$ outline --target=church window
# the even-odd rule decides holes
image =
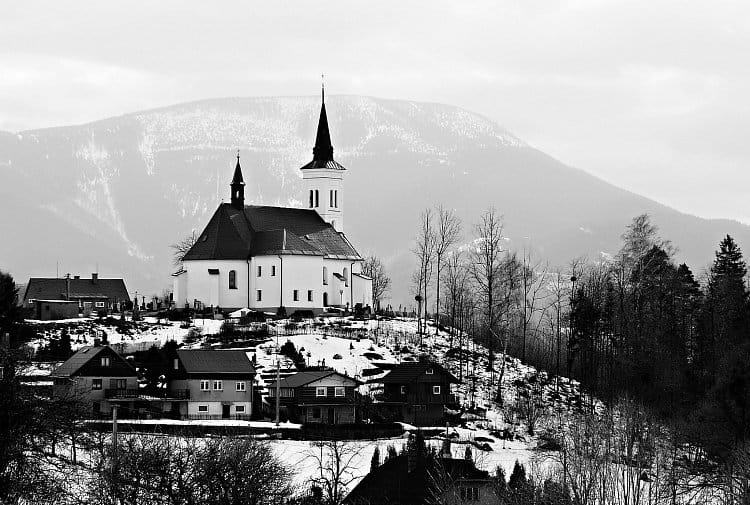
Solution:
[[[312,290],[308,290],[307,295],[309,303],[313,301],[313,292]]]
[[[256,291],[256,301],[260,302],[261,300],[262,302],[262,289],[261,291],[260,289]]]
[[[334,192],[334,207],[338,208],[338,192],[336,189]]]
[[[329,207],[334,207],[334,192],[335,191],[331,190],[329,192]]]
[[[328,285],[328,276],[327,267],[324,266],[323,269],[323,285]]]
[[[315,192],[315,207],[318,208],[319,206],[319,190],[316,189]]]
[[[276,276],[276,267],[277,266],[273,265],[271,267],[271,276]]]
[[[261,277],[262,275],[262,267],[263,266],[259,265],[257,267],[257,277]]]
[[[309,207],[312,208],[313,208],[314,204],[314,192],[315,191],[311,190],[309,192]]]
[[[229,285],[229,289],[237,289],[236,275],[236,271],[234,270],[230,270],[229,273],[228,281]]]
[[[349,281],[348,270],[349,269],[345,268],[343,270],[343,275],[345,282],[345,286],[348,287],[349,285]]]
[[[299,290],[294,290],[293,293],[293,301],[299,301]]]

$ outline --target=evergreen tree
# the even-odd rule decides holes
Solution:
[[[380,447],[376,446],[373,453],[371,461],[371,465],[370,472],[372,472],[376,470],[380,465],[380,453],[379,448]]]
[[[397,451],[395,446],[391,444],[390,443],[387,447],[386,452],[386,461],[397,457],[398,456]]]
[[[508,487],[513,490],[519,490],[524,487],[527,483],[526,472],[524,466],[517,461],[516,459],[513,470],[510,476],[508,483]]]
[[[467,446],[465,450],[464,457],[465,460],[468,461],[473,462],[473,457],[472,453],[471,448],[470,446]]]

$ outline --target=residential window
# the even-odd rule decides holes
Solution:
[[[320,419],[321,415],[321,409],[318,407],[313,407],[312,410],[312,418],[316,419]]]
[[[126,385],[127,385],[126,379],[110,379],[110,388],[113,389],[122,390],[126,389]]]
[[[439,395],[441,392],[441,386],[437,385],[436,385],[432,387],[432,391],[434,395]]]
[[[102,388],[102,379],[93,379],[92,382],[92,389],[95,390],[101,390]]]
[[[223,390],[223,381],[219,380],[214,380],[213,383],[213,389],[216,390]]]
[[[271,276],[276,276],[276,267],[277,266],[273,265],[271,267]]]
[[[425,373],[428,375],[432,375],[434,374],[434,370],[432,368],[428,368]]]
[[[401,395],[405,395],[406,393],[406,387],[405,385],[401,385],[400,388],[400,393]]]
[[[210,389],[210,382],[207,380],[201,380],[200,383],[200,390],[203,391],[209,391]]]
[[[105,306],[105,302],[101,301],[96,301],[95,304],[96,308],[104,308]]]
[[[261,277],[262,275],[262,267],[263,266],[259,265],[257,267],[257,277]]]
[[[230,270],[228,275],[229,275],[228,279],[229,289],[237,289],[236,275],[236,271],[234,270]]]
[[[198,408],[198,412],[207,413],[208,411],[208,406],[206,405],[199,405]]]
[[[173,361],[173,368],[176,370],[180,369],[179,368],[179,360],[178,358],[174,358]]]
[[[325,387],[316,387],[316,397],[323,397],[327,396],[327,388]]]
[[[328,276],[327,267],[324,266],[323,269],[323,285],[328,285]]]
[[[100,362],[102,367],[106,367],[110,366],[110,357],[106,356],[104,357],[102,357]]]
[[[242,392],[246,391],[246,383],[243,381],[238,381],[240,382],[236,382],[236,391],[241,392]]]
[[[299,301],[299,290],[294,290],[293,293],[293,301]]]
[[[309,302],[312,302],[313,300],[313,292],[312,290],[308,290],[307,294],[307,298]]]
[[[335,387],[335,396],[337,397],[341,397],[345,396],[345,388],[343,387]]]
[[[460,497],[461,501],[479,501],[479,487],[460,487]]]
[[[239,405],[235,406],[236,413],[244,413],[245,411],[245,406],[243,405]]]
[[[261,300],[262,302],[262,289],[261,291],[260,289],[256,291],[256,301],[260,302]]]

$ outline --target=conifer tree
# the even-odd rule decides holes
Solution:
[[[379,448],[380,447],[376,446],[373,453],[371,461],[371,465],[370,472],[372,472],[376,470],[380,465],[380,453]]]

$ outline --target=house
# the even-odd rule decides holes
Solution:
[[[303,371],[282,379],[278,383],[280,408],[283,408],[289,419],[295,422],[308,423],[343,424],[355,423],[357,416],[356,402],[357,396],[356,389],[362,382],[332,370]],[[277,382],[273,381],[267,386],[269,394],[269,403],[275,406],[277,386]]]
[[[25,290],[23,298],[23,306],[34,309],[36,319],[55,319],[65,317],[76,317],[80,311],[86,314],[96,311],[116,312],[122,310],[123,306],[129,302],[129,296],[123,278],[100,278],[97,273],[92,273],[90,280],[79,276],[60,278],[30,278]],[[71,316],[74,309],[71,304],[63,302],[76,302],[78,310]]]
[[[232,310],[246,308],[266,312],[276,312],[281,306],[290,314],[298,310],[321,312],[327,307],[352,308],[356,306],[368,307],[372,306],[372,280],[362,273],[363,259],[344,234],[344,211],[343,176],[346,169],[334,160],[325,104],[323,97],[312,161],[301,167],[305,194],[300,199],[308,204],[305,208],[246,205],[244,195],[245,184],[238,154],[232,182],[230,203],[221,203],[193,245],[183,257],[181,269],[174,274],[174,301],[177,308],[209,306]]]
[[[194,419],[249,419],[253,411],[255,369],[246,352],[241,350],[184,350],[180,349],[171,364],[169,390],[172,396],[180,395],[182,390],[186,392],[187,401],[172,404],[172,415]]]
[[[427,361],[407,362],[391,366],[388,372],[382,377],[372,381],[383,385],[383,392],[377,396],[378,403],[373,406],[378,408],[384,417],[390,417],[417,425],[440,425],[443,421],[445,407],[456,403],[456,399],[451,393],[451,384],[458,383],[458,379],[439,364]]]
[[[87,346],[80,349],[51,373],[53,397],[79,400],[90,406],[90,412],[94,417],[111,415],[113,403],[124,400],[124,408],[119,415],[135,414],[138,407],[134,404],[138,399],[138,384],[136,370],[123,358],[108,346]]]
[[[420,463],[413,455],[402,454],[387,460],[364,477],[343,501],[343,505],[426,505],[434,503],[443,503],[451,505],[482,505],[497,502],[492,480],[487,472],[477,469],[473,462],[469,460],[430,456],[425,457]]]

